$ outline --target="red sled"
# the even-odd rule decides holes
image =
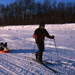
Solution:
[[[0,52],[1,53],[7,53],[11,50],[7,49],[9,50],[1,51]]]

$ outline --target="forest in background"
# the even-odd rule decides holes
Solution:
[[[47,24],[56,24],[71,23],[75,23],[75,3],[69,2],[61,2],[57,3],[56,1],[52,2],[50,1],[52,0],[44,0],[44,1],[43,3],[39,2],[35,2],[35,0],[16,0],[15,2],[5,6],[6,5],[0,4],[0,26],[11,25],[22,25],[35,24],[39,24],[41,22],[45,22]]]

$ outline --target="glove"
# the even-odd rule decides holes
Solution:
[[[54,35],[52,35],[51,38],[54,39]]]
[[[36,35],[34,33],[33,38],[36,38]]]

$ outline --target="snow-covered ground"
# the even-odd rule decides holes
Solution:
[[[38,49],[36,45],[35,46],[35,51],[34,48],[35,40],[33,38],[33,34],[35,29],[38,28],[38,25],[25,25],[27,26],[21,25],[23,26],[10,26],[0,27],[0,42],[8,42],[8,48],[10,48],[11,49],[9,53],[3,53],[5,54],[0,53],[0,75],[57,75],[51,71],[50,70],[46,68],[41,65],[40,65],[34,61],[30,59],[25,57],[25,56],[30,57],[36,58],[35,57],[33,53],[37,51]],[[47,29],[50,35],[54,35],[55,36],[55,40],[57,48],[57,51],[55,45],[55,44],[53,39],[51,39],[45,38],[45,50],[43,56],[43,60],[50,62],[54,62],[55,63],[54,65],[46,64],[49,68],[50,67],[54,69],[61,73],[56,74],[58,75],[75,75],[75,24],[61,24],[63,25],[59,24],[51,25],[52,24],[48,25],[46,24],[45,28]],[[59,54],[59,59],[58,57]],[[58,54],[57,52],[58,50]],[[60,59],[60,63],[59,61]]]

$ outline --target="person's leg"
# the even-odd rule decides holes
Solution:
[[[39,50],[39,55],[38,59],[41,63],[42,61],[43,52],[40,52]]]
[[[37,43],[37,45],[39,50],[37,54],[38,54],[38,59],[41,63],[42,62],[42,58],[44,49],[44,42],[41,42]]]
[[[39,56],[38,52],[39,54],[39,51],[35,53],[36,59],[40,58],[39,57],[38,54]]]

